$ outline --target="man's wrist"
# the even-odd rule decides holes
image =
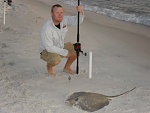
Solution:
[[[78,13],[82,14],[80,15],[84,15],[84,12],[82,11]]]

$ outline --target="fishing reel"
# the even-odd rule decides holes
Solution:
[[[75,52],[76,50],[76,52],[78,56],[80,51],[83,55],[87,56],[87,55],[86,51],[85,54],[81,49],[81,44],[77,42],[78,43],[73,44],[74,46]]]

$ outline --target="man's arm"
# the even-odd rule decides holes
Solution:
[[[77,11],[82,15],[84,15],[83,10],[81,5],[80,5],[76,7]]]
[[[65,16],[64,19],[65,20],[67,25],[72,25],[77,26],[77,16]],[[80,25],[83,21],[85,16],[84,15],[84,11],[83,13],[82,6],[80,5],[76,7],[76,10],[80,13],[80,17],[79,21]]]
[[[42,43],[45,49],[49,52],[55,53],[59,54],[63,56],[67,56],[68,52],[68,50],[61,48],[58,47],[54,45],[53,40],[51,37],[52,37],[52,33],[48,31],[43,31],[42,35],[41,33]]]

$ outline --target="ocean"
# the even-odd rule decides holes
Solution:
[[[82,5],[84,10],[86,10],[94,12],[99,14],[109,16],[118,19],[130,22],[132,22],[145,25],[148,26],[150,26],[150,0],[80,0],[80,2]],[[77,6],[78,2],[77,0],[58,0],[70,5]]]

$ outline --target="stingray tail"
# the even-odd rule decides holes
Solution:
[[[113,96],[107,96],[109,99],[110,100],[115,97],[117,97],[128,93],[134,90],[136,87],[134,87],[134,88],[121,94]]]

